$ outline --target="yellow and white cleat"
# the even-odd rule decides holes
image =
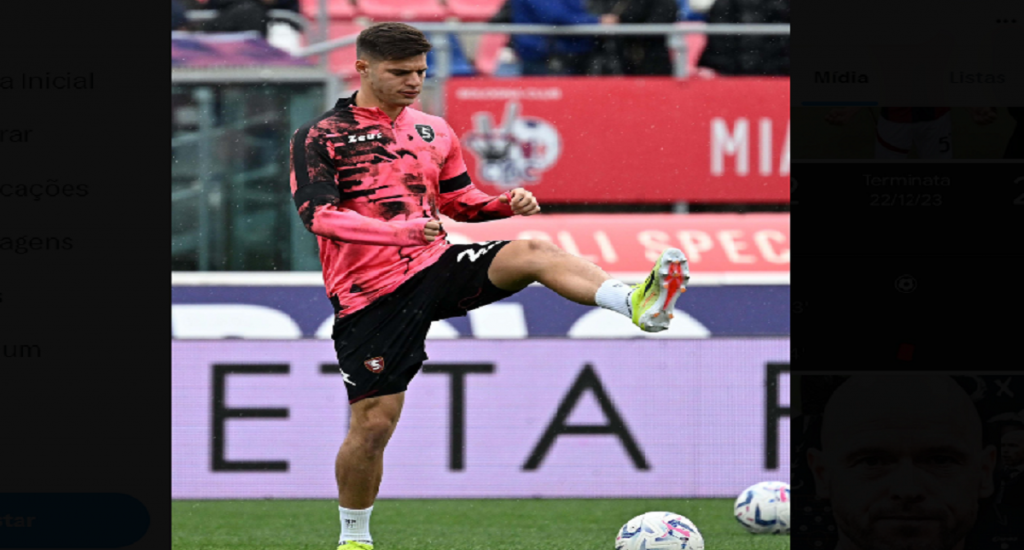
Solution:
[[[688,261],[682,251],[674,248],[668,248],[662,254],[644,283],[635,285],[631,296],[632,322],[646,332],[660,332],[668,328],[676,300],[685,292],[689,277]]]
[[[373,550],[373,545],[369,544],[352,541],[347,541],[346,543],[338,546],[336,550]]]

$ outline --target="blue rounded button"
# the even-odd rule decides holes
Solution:
[[[147,532],[150,521],[148,510],[140,501],[126,494],[112,493],[0,493],[0,548],[117,548],[136,542]]]

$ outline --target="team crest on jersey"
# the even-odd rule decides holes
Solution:
[[[364,366],[371,372],[376,374],[382,372],[384,369],[384,361],[383,357],[375,357],[364,361]]]
[[[561,138],[553,124],[537,117],[519,116],[521,108],[519,102],[509,101],[505,107],[504,117],[499,127],[494,127],[492,114],[488,112],[478,112],[473,115],[474,127],[465,137],[466,147],[475,154],[477,161],[477,170],[479,178],[502,189],[513,189],[525,183],[537,182],[543,172],[553,167],[560,156]]]
[[[435,134],[432,126],[419,124],[414,126],[421,138],[428,143],[433,141],[435,137]]]

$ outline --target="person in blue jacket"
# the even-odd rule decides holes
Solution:
[[[584,75],[588,73],[588,67],[595,44],[595,38],[588,36],[568,36],[532,35],[521,34],[513,35],[511,40],[512,46],[522,62],[522,75],[548,75],[552,74],[575,75]],[[619,21],[617,15],[607,14],[598,17],[587,12],[581,0],[511,0],[511,18],[513,23],[530,24],[565,25],[594,24],[615,24]]]

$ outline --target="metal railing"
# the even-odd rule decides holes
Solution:
[[[453,23],[409,23],[428,35],[436,56],[436,70],[433,83],[435,102],[429,111],[438,116],[444,116],[444,92],[446,80],[451,77],[452,57],[452,46],[449,41],[449,34],[529,34],[559,36],[569,35],[624,36],[644,35],[649,36],[666,35],[669,48],[675,51],[673,76],[680,79],[688,78],[688,45],[685,37],[689,34],[720,35],[790,35],[790,24],[709,24],[701,22],[682,22],[671,24],[636,24],[559,26],[527,24]],[[301,49],[294,54],[299,57],[306,57],[325,54],[333,50],[355,44],[358,34],[323,41]]]
[[[709,24],[697,22],[682,22],[673,24],[636,24],[559,26],[524,24],[450,23],[410,23],[428,35],[437,55],[437,78],[444,80],[450,76],[451,62],[451,46],[448,41],[447,34],[529,34],[559,36],[568,35],[624,36],[645,35],[649,36],[664,35],[668,37],[668,46],[676,52],[674,75],[678,78],[687,78],[687,44],[684,35],[691,34],[720,35],[790,35],[790,24]],[[356,35],[327,40],[301,49],[295,54],[300,57],[324,54],[338,48],[355,44]]]
[[[688,78],[688,46],[685,35],[692,34],[715,35],[774,35],[789,36],[790,24],[709,24],[701,22],[681,22],[669,24],[566,25],[562,26],[531,24],[451,23],[412,23],[411,24],[428,35],[436,55],[436,63],[432,85],[436,100],[432,110],[433,114],[442,115],[444,110],[443,100],[446,81],[451,77],[452,59],[452,45],[449,40],[449,34],[527,34],[557,36],[653,36],[662,35],[667,37],[668,47],[675,52],[673,64],[673,76],[680,79]],[[326,17],[319,12],[315,32],[309,20],[300,14],[285,10],[271,10],[267,13],[271,20],[292,22],[299,26],[312,44],[293,53],[298,57],[320,56],[318,66],[327,69],[326,54],[336,49],[356,44],[357,34],[326,40]],[[217,16],[217,12],[212,10],[193,10],[186,13],[190,20],[206,20]]]

